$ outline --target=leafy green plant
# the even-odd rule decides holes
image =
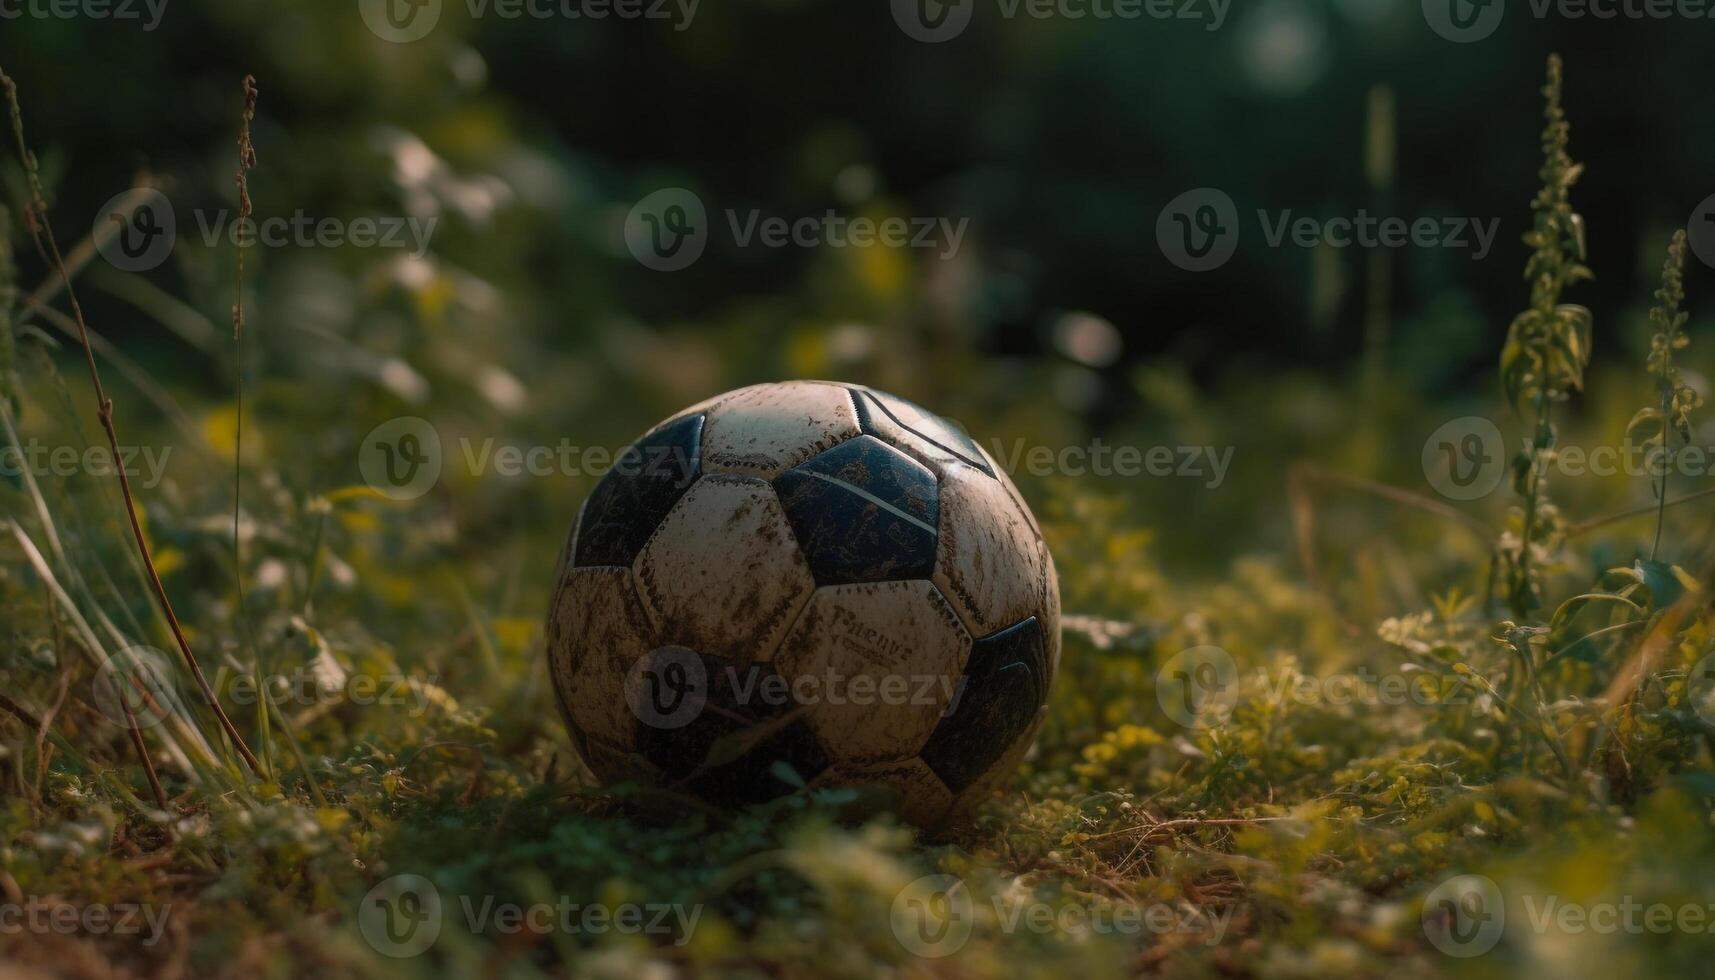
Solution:
[[[1586,308],[1561,302],[1566,289],[1594,276],[1588,266],[1583,220],[1572,208],[1570,194],[1583,169],[1569,156],[1570,128],[1563,106],[1563,65],[1557,55],[1549,59],[1545,86],[1545,127],[1541,136],[1544,162],[1539,174],[1542,185],[1533,202],[1534,225],[1524,241],[1533,249],[1524,273],[1531,290],[1530,306],[1512,322],[1501,354],[1500,375],[1509,402],[1526,414],[1532,432],[1512,464],[1512,487],[1523,500],[1496,549],[1504,595],[1515,616],[1523,617],[1542,605],[1542,569],[1555,563],[1567,525],[1548,496],[1545,472],[1552,462],[1557,440],[1552,410],[1582,388],[1591,352],[1592,315]]]
[[[1649,557],[1654,560],[1659,552],[1667,505],[1669,480],[1674,458],[1671,436],[1677,435],[1683,444],[1690,444],[1692,437],[1690,414],[1701,402],[1701,396],[1683,380],[1675,356],[1689,347],[1690,341],[1684,330],[1690,316],[1681,309],[1685,296],[1683,276],[1687,243],[1686,233],[1681,229],[1671,240],[1662,271],[1662,281],[1649,317],[1658,330],[1652,337],[1647,365],[1656,382],[1660,400],[1658,406],[1647,406],[1639,411],[1628,424],[1626,434],[1628,443],[1659,450],[1656,462],[1660,470],[1654,489],[1658,503],[1656,527]]]

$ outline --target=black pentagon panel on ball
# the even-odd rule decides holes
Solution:
[[[798,706],[785,679],[767,663],[736,663],[722,657],[686,652],[702,664],[691,683],[702,689],[672,694],[689,694],[689,704],[663,714],[644,713],[636,728],[636,749],[669,786],[681,786],[703,799],[734,807],[763,802],[791,793],[828,768],[828,757],[808,725],[795,714]]]
[[[880,435],[883,429],[879,416],[990,476],[995,475],[980,449],[970,435],[946,419],[904,398],[871,389],[852,389],[862,431],[872,435]]]
[[[939,490],[936,477],[927,467],[873,436],[863,435],[823,452],[776,478],[774,487],[818,586],[841,585],[930,578],[934,571],[939,518]]]
[[[975,642],[955,701],[933,732],[919,757],[957,794],[988,772],[1015,743],[1027,734],[1046,698],[1047,680],[1044,640],[1038,619],[1034,617]]]
[[[656,528],[699,475],[701,434],[705,416],[695,415],[666,423],[625,449],[588,498],[577,535],[574,561],[575,567],[630,566]]]

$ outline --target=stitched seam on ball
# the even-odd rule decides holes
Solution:
[[[936,529],[917,518],[871,493],[853,484],[828,475],[811,470],[798,470],[805,475],[848,491],[861,498],[880,507],[895,516],[932,535],[936,533]]]

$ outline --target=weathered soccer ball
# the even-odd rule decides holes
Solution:
[[[654,428],[621,455],[584,504],[561,559],[546,635],[552,681],[575,746],[603,782],[641,780],[730,805],[765,800],[806,787],[876,785],[891,792],[903,817],[926,826],[940,825],[991,793],[1016,768],[1040,724],[1059,657],[1059,595],[1052,561],[1028,506],[993,459],[957,427],[904,399],[859,386],[793,381],[743,388],[696,406]]]

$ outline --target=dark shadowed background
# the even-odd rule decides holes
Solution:
[[[1715,192],[1708,167],[1715,123],[1697,109],[1715,80],[1709,54],[1715,19],[1576,19],[1513,3],[1492,35],[1458,44],[1430,27],[1433,0],[1240,0],[1217,15],[1204,0],[1176,6],[1198,19],[1005,16],[1000,0],[964,0],[969,26],[942,44],[909,37],[886,4],[780,0],[663,7],[663,18],[573,17],[545,1],[533,8],[448,0],[425,38],[401,44],[379,38],[352,1],[246,4],[169,0],[157,24],[25,16],[0,21],[0,61],[18,78],[54,190],[62,237],[83,236],[107,198],[151,175],[176,206],[181,229],[171,261],[141,277],[220,324],[230,299],[231,241],[210,249],[197,225],[230,208],[239,77],[256,74],[262,90],[254,190],[258,216],[411,216],[438,221],[421,260],[392,249],[263,248],[253,255],[255,346],[246,367],[262,386],[314,372],[324,397],[341,378],[357,381],[347,408],[379,418],[439,387],[475,388],[518,426],[616,443],[687,402],[742,382],[788,376],[837,376],[892,386],[961,418],[976,434],[1057,443],[1148,425],[1196,429],[1199,415],[1267,416],[1269,451],[1314,453],[1350,411],[1316,394],[1372,368],[1369,414],[1396,398],[1491,398],[1493,352],[1526,296],[1521,239],[1536,178],[1543,56],[1566,55],[1574,154],[1589,166],[1574,200],[1587,219],[1596,280],[1572,297],[1598,311],[1597,349],[1639,360],[1648,334],[1641,321],[1667,236]],[[725,215],[812,216],[838,214],[970,221],[958,252],[741,246]],[[1259,218],[1356,216],[1498,221],[1493,249],[1270,246]],[[224,389],[230,350],[163,330],[135,284],[90,291],[92,321],[180,383]],[[624,247],[624,219],[636,202],[665,188],[686,188],[707,206],[712,240],[700,261],[678,273],[646,269]],[[1164,205],[1194,188],[1216,188],[1236,203],[1241,236],[1231,260],[1211,272],[1187,272],[1164,257],[1155,232]],[[1198,491],[1185,505],[1252,522],[1256,500]],[[1419,445],[1416,439],[1369,467],[1412,473]],[[1271,405],[1252,379],[1307,378]],[[349,455],[304,464],[349,470]],[[1252,482],[1278,487],[1266,465]],[[1694,266],[1694,301],[1708,271]]]

